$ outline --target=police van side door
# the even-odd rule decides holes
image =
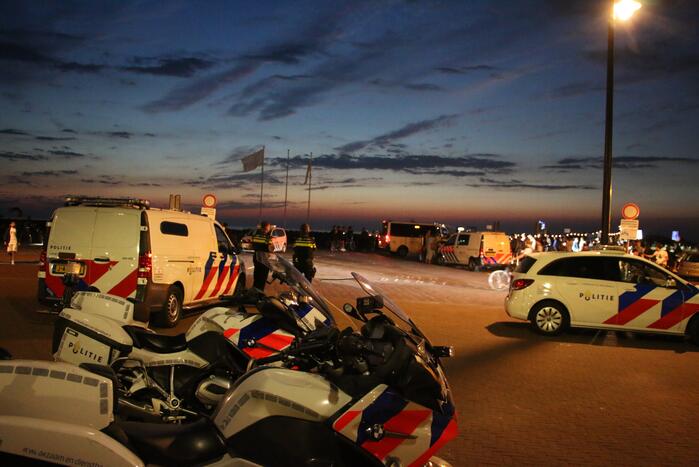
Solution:
[[[454,248],[456,258],[458,263],[463,264],[468,264],[470,259],[472,246],[470,245],[471,241],[475,239],[476,236],[466,233],[461,232],[457,236]]]

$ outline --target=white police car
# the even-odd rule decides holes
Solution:
[[[579,327],[689,335],[694,343],[699,344],[699,289],[679,277],[647,260],[623,252],[611,251],[591,251],[575,253],[546,252],[527,256],[521,261],[513,275],[505,305],[507,314],[511,317],[529,321],[533,329],[545,335],[559,334],[569,327]]]

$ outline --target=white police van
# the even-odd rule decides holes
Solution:
[[[505,303],[507,313],[510,317],[529,321],[533,329],[545,335],[559,334],[571,326],[576,327],[686,335],[699,345],[699,289],[667,270],[643,258],[617,251],[590,251],[573,253],[544,252],[526,256],[519,264],[511,280],[509,293]]]
[[[42,253],[39,274],[38,298],[41,303],[53,304],[61,300],[65,288],[63,278],[66,273],[76,273],[79,278],[75,290],[97,291],[131,299],[136,303],[135,319],[148,322],[152,315],[154,324],[169,327],[174,326],[181,316],[183,307],[189,307],[216,300],[221,296],[240,292],[245,286],[245,267],[222,226],[210,217],[176,210],[151,208],[148,200],[68,197],[64,207],[57,208],[48,223],[49,233],[46,248]]]

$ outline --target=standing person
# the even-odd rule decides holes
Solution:
[[[254,233],[252,239],[254,254],[253,258],[254,274],[253,287],[260,291],[264,290],[269,272],[269,268],[265,265],[257,260],[257,253],[260,252],[268,253],[274,250],[271,240],[271,224],[266,221],[262,221],[259,227]]]
[[[331,232],[331,249],[330,247],[331,252],[334,252],[338,250],[339,246],[339,237],[338,226],[334,225]]]
[[[423,259],[425,263],[430,264],[432,263],[433,256],[435,248],[434,249],[436,239],[434,234],[430,228],[425,234],[424,243],[424,248]]]
[[[370,240],[370,236],[368,230],[364,227],[363,226],[360,234],[359,247],[360,251],[364,251],[365,252],[369,250],[370,248],[369,242]]]
[[[11,258],[11,264],[14,265],[15,263],[15,255],[17,252],[19,243],[17,237],[16,223],[12,221],[9,226],[5,233],[4,238],[4,243],[7,247],[7,251]]]
[[[656,248],[654,253],[653,253],[652,257],[655,263],[667,269],[668,265],[669,256],[666,247],[656,243]]]
[[[296,240],[293,247],[293,263],[296,268],[303,273],[310,283],[312,281],[316,271],[313,261],[314,257],[314,251],[316,248],[316,244],[314,238],[310,235],[311,230],[310,225],[305,223],[300,226],[300,235]]]
[[[354,234],[352,226],[348,226],[346,233],[346,247],[347,251],[354,251],[355,247],[354,238]]]

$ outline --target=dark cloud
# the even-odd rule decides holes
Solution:
[[[6,128],[8,129],[4,129],[0,130],[0,134],[8,135],[25,136],[31,136],[30,134],[24,131],[10,128]]]
[[[40,66],[47,66],[63,72],[100,73],[106,66],[98,64],[87,64],[70,61],[65,61],[45,54],[42,49],[29,45],[22,45],[11,42],[0,42],[0,61],[8,61]]]
[[[405,138],[419,133],[437,128],[446,127],[454,124],[459,115],[453,115],[443,115],[435,118],[412,123],[406,125],[399,129],[380,135],[369,140],[351,142],[335,148],[342,153],[352,153],[370,147],[383,148],[393,143],[394,140]]]
[[[43,155],[35,154],[18,153],[7,151],[0,151],[0,159],[12,161],[18,161],[22,160],[27,161],[40,161],[47,160],[47,157]]]
[[[314,157],[312,167],[341,170],[355,170],[359,169],[372,170],[387,170],[410,173],[424,173],[428,171],[438,171],[449,167],[457,169],[462,168],[470,168],[482,171],[505,173],[510,171],[517,165],[513,162],[495,159],[489,155],[476,154],[454,157],[432,155],[367,156],[353,156],[345,154],[333,154]],[[308,161],[307,157],[295,156],[289,160],[290,167],[299,168],[306,168]],[[270,160],[270,165],[283,166],[287,163],[285,158],[279,158]]]
[[[493,66],[482,64],[477,65],[461,66],[458,67],[450,66],[435,67],[435,70],[441,73],[446,74],[465,74],[470,73],[476,71],[494,71],[498,69]]]
[[[174,89],[167,93],[164,97],[148,103],[141,108],[146,112],[151,113],[169,112],[181,110],[194,104],[206,98],[227,84],[233,83],[255,72],[259,68],[259,63],[253,62],[247,62],[235,66],[226,70],[209,76],[197,81]]]
[[[78,170],[45,170],[41,171],[25,171],[21,173],[21,176],[26,177],[44,177],[48,176],[52,177],[64,175],[74,175],[78,174]]]
[[[60,149],[50,150],[47,152],[53,156],[57,156],[61,158],[68,159],[79,158],[83,158],[87,156],[84,154],[72,151]]]
[[[393,82],[377,78],[370,81],[369,80],[369,84],[385,88],[394,89],[404,89],[413,91],[424,92],[435,92],[444,91],[445,89],[438,85],[430,83],[409,83]]]
[[[694,158],[682,157],[650,156],[615,156],[613,159],[613,168],[623,169],[654,168],[664,164],[671,163],[699,164],[699,159]],[[603,157],[570,157],[561,159],[554,164],[542,166],[542,169],[561,171],[562,172],[588,169],[592,168],[600,170],[603,166]]]
[[[550,191],[577,190],[590,190],[597,189],[597,187],[586,185],[545,184],[541,184],[526,182],[517,179],[503,180],[497,180],[485,177],[480,179],[480,183],[467,184],[467,186],[482,188],[488,188],[508,190],[511,189],[545,190]]]
[[[59,137],[41,136],[37,136],[36,135],[35,140],[40,141],[54,141],[52,142],[61,141],[72,141],[77,139],[74,137]]]
[[[167,58],[146,58],[141,57],[134,59],[136,64],[131,66],[121,67],[120,70],[136,73],[156,75],[160,76],[189,77],[200,71],[208,69],[215,65],[214,61],[193,57]]]
[[[486,173],[482,171],[474,171],[452,170],[420,170],[406,169],[405,172],[417,175],[440,175],[456,177],[460,178],[463,177],[482,176]]]
[[[114,138],[130,139],[134,134],[130,132],[124,131],[111,131],[113,132],[109,132],[103,133],[107,136]]]
[[[110,186],[119,185],[123,184],[119,181],[107,179],[89,179],[85,178],[80,180],[81,183],[90,184],[112,185]]]

